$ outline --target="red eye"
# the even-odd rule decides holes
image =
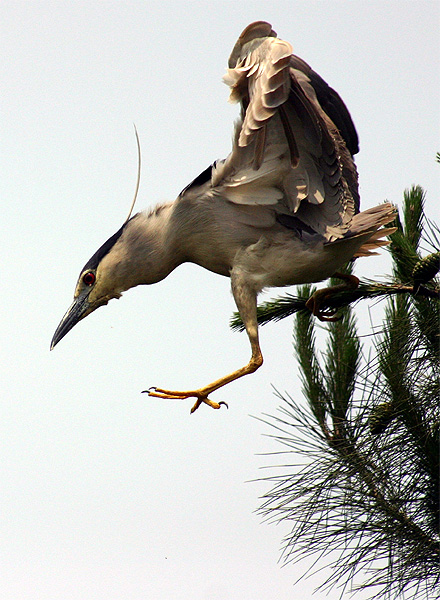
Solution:
[[[84,274],[82,279],[84,284],[88,286],[92,286],[95,282],[96,281],[96,277],[94,273],[92,272],[88,272]]]

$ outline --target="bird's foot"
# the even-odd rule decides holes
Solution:
[[[326,303],[325,302],[332,294],[331,288],[318,290],[306,301],[306,306],[314,316],[315,316],[321,321],[331,322],[335,322],[341,319],[341,317],[337,315],[337,309],[332,309],[322,310],[321,306]]]
[[[344,284],[321,289],[316,291],[306,302],[306,306],[319,320],[329,322],[335,322],[341,319],[343,317],[337,315],[337,308],[329,308],[325,310],[322,310],[321,306],[336,293],[345,290],[356,289],[359,284],[359,280],[356,276],[344,274],[339,272],[334,274],[334,276],[345,281]]]
[[[226,402],[215,402],[208,398],[208,395],[211,390],[204,388],[199,390],[187,391],[173,391],[155,387],[152,387],[142,393],[148,393],[149,396],[167,399],[181,400],[192,397],[196,397],[196,401],[191,409],[191,414],[198,409],[201,404],[204,403],[214,409],[219,409],[223,405],[228,406]]]

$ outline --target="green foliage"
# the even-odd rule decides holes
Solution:
[[[440,546],[439,517],[440,368],[439,341],[439,282],[434,278],[438,271],[438,228],[426,221],[423,210],[424,192],[419,186],[405,192],[402,219],[397,219],[397,230],[392,236],[390,249],[393,260],[393,279],[389,284],[363,283],[359,297],[339,297],[341,320],[328,324],[325,351],[318,352],[315,320],[303,306],[292,311],[285,298],[268,306],[269,320],[281,318],[282,310],[296,312],[294,329],[295,345],[307,408],[302,407],[289,396],[279,396],[282,402],[278,415],[266,418],[275,430],[273,437],[285,446],[286,464],[277,466],[280,474],[269,478],[273,488],[264,495],[261,511],[270,520],[287,520],[292,529],[284,541],[283,556],[288,563],[312,555],[332,568],[322,587],[340,586],[342,595],[347,589],[371,588],[371,597],[434,599],[438,597]],[[374,334],[374,356],[363,356],[351,302],[374,295],[388,296],[382,332]],[[310,285],[299,289],[299,298],[306,300],[312,292]],[[422,247],[428,248],[429,257],[422,257]],[[265,319],[262,307],[259,318]]]
[[[423,229],[422,221],[424,201],[424,193],[420,186],[415,186],[410,190],[406,190],[404,194],[403,214],[404,216],[403,224],[398,216],[395,223],[397,230],[391,237],[391,241],[390,250],[393,258],[394,266],[394,273],[397,280],[402,283],[406,283],[412,281],[412,272],[419,258],[418,249]]]

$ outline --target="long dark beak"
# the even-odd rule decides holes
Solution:
[[[82,296],[76,298],[64,316],[57,328],[53,336],[50,349],[52,350],[59,341],[83,318],[91,312],[89,303],[87,297]]]

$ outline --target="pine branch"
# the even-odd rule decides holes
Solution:
[[[357,290],[337,290],[329,300],[329,308],[340,308],[342,320],[328,324],[325,352],[318,352],[315,332],[316,322],[304,306],[312,290],[308,285],[299,290],[299,297],[285,297],[260,306],[259,322],[269,322],[296,312],[294,335],[304,393],[310,406],[308,411],[295,403],[291,397],[278,395],[282,401],[281,416],[269,417],[267,422],[277,429],[274,437],[286,447],[286,462],[280,474],[269,478],[274,487],[264,496],[261,512],[272,520],[287,520],[293,529],[284,541],[283,556],[286,562],[316,555],[316,562],[335,551],[331,574],[322,586],[355,589],[353,579],[364,576],[359,588],[378,587],[379,593],[372,591],[372,597],[433,599],[438,596],[440,547],[439,512],[440,376],[440,358],[438,329],[440,305],[439,299],[440,285],[436,277],[440,266],[439,229],[425,220],[423,210],[424,192],[417,186],[405,193],[403,219],[398,221],[391,248],[394,282],[388,283],[362,282]],[[351,304],[368,297],[387,297],[383,331],[376,344],[376,358],[363,361]],[[421,258],[422,243],[431,247],[431,255]]]
[[[435,225],[424,218],[425,193],[420,186],[415,186],[404,192],[403,223],[398,215],[394,223],[398,230],[390,236],[391,243],[389,248],[394,264],[393,270],[394,280],[389,283],[381,283],[364,280],[360,281],[359,288],[352,290],[341,290],[336,288],[333,294],[326,299],[323,309],[339,309],[370,298],[385,298],[399,294],[408,294],[415,298],[422,312],[438,310],[438,302],[426,303],[424,299],[432,299],[437,302],[440,298],[440,282],[434,279],[440,270],[440,229]],[[312,293],[297,296],[289,294],[262,303],[257,309],[257,320],[260,325],[285,318],[300,311],[307,311],[306,303]],[[244,331],[244,327],[239,312],[234,312],[229,325],[234,330]],[[433,250],[429,255],[422,258],[419,251],[421,241],[426,231],[426,240]],[[436,334],[431,332],[430,340]]]
[[[309,310],[298,315],[295,340],[295,347],[301,369],[301,377],[304,388],[305,395],[308,400],[311,409],[324,434],[327,435],[327,429],[325,417],[326,413],[326,407],[329,407],[330,400],[324,385],[323,376],[316,353],[315,346],[315,336],[313,320]],[[311,285],[300,288],[300,292],[307,296],[311,291]]]
[[[376,298],[386,298],[394,295],[407,294],[424,298],[440,299],[440,287],[428,287],[420,284],[416,289],[414,285],[404,285],[397,283],[375,283],[361,280],[359,286],[356,290],[338,290],[322,304],[324,309],[341,309],[362,300]],[[279,297],[263,303],[257,307],[257,318],[259,325],[264,325],[270,322],[279,321],[300,311],[309,312],[306,303],[312,294],[295,296],[287,293],[285,296]],[[238,312],[234,312],[230,322],[230,326],[233,330],[244,331],[244,325]]]

